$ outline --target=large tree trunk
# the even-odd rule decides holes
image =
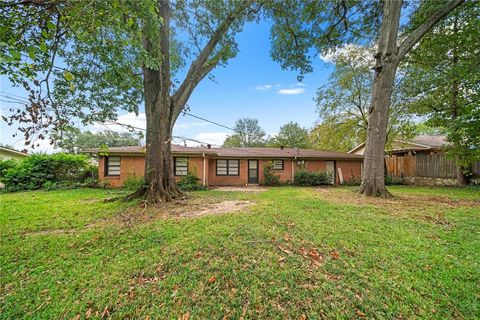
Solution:
[[[144,68],[144,89],[145,109],[147,122],[146,135],[146,155],[145,166],[144,185],[131,196],[131,198],[140,197],[153,204],[168,202],[183,195],[176,185],[173,171],[173,167],[171,151],[172,131],[172,118],[171,97],[162,95],[160,81],[161,73],[157,70]]]
[[[375,56],[376,61],[371,103],[369,111],[369,116],[366,145],[366,149],[364,155],[364,164],[363,168],[362,181],[359,192],[368,196],[389,197],[390,195],[385,186],[384,176],[385,172],[384,167],[385,148],[389,111],[398,61],[397,38],[402,1],[385,1],[384,3],[382,24],[377,52]]]

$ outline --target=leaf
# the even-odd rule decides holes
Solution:
[[[217,277],[213,276],[208,279],[208,283],[212,283],[216,281],[216,278]]]
[[[10,51],[9,49],[10,56],[11,54],[12,59],[16,60],[20,60],[21,56],[21,53],[17,51],[11,49]]]
[[[190,314],[188,311],[187,313],[183,314],[182,319],[183,320],[189,320]]]
[[[39,46],[40,50],[44,52],[47,52],[47,45],[46,47],[45,43],[41,43]]]
[[[73,74],[72,73],[68,71],[64,71],[63,75],[65,79],[66,80],[70,82],[71,81],[75,78]]]
[[[338,260],[339,258],[339,253],[336,251],[332,251],[330,254],[331,258],[334,260]]]
[[[33,60],[35,60],[36,56],[36,54],[34,53],[36,53],[34,48],[30,48],[28,51],[28,53],[29,57]]]
[[[106,306],[103,311],[101,315],[101,319],[106,318],[104,317],[109,317],[110,315],[108,308],[108,306]]]
[[[361,318],[365,318],[366,316],[366,314],[359,310],[356,310],[356,315]]]
[[[57,29],[56,28],[56,26],[53,22],[49,21],[48,21],[46,25],[48,29],[53,30]]]
[[[92,314],[92,308],[90,308],[86,311],[85,316],[88,320],[91,316]]]

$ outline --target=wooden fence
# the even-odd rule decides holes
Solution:
[[[456,167],[455,160],[450,159],[443,155],[439,154],[434,155],[396,156],[386,156],[386,166],[388,175],[399,177],[419,177],[442,178],[456,178]]]

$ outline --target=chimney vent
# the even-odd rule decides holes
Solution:
[[[280,149],[283,150],[284,148],[284,146],[280,146]]]
[[[207,144],[207,148],[210,149],[211,149],[211,144]]]

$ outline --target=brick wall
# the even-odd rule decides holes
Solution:
[[[121,187],[126,179],[131,176],[143,177],[144,173],[145,165],[145,158],[142,156],[120,156],[120,176],[104,176],[105,162],[105,157],[101,156],[99,159],[99,178],[113,187]]]
[[[338,168],[341,168],[343,177],[345,181],[350,181],[348,180],[356,179],[360,180],[361,178],[361,161],[341,160],[337,160],[336,164],[337,170],[337,183],[341,182],[339,181]]]

